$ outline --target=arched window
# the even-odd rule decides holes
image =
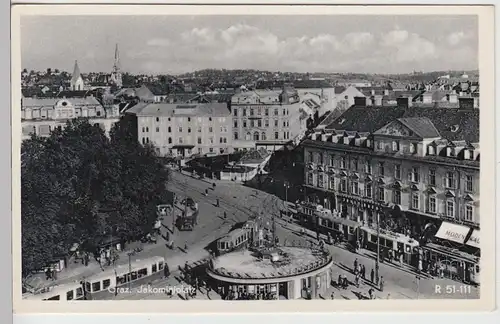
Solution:
[[[257,132],[255,132],[253,138],[254,136],[254,140],[257,141],[259,140],[259,133]]]
[[[168,132],[171,133],[171,127],[169,126],[168,128]]]
[[[146,128],[146,132],[149,132],[149,128],[147,126]]]
[[[247,140],[251,140],[251,136],[250,132],[247,132],[246,135],[245,139]]]
[[[261,137],[262,140],[266,140],[266,133],[264,132],[262,132]]]
[[[170,136],[168,139],[168,144],[172,144],[172,139]]]
[[[234,139],[237,140],[238,140],[238,132],[234,132]]]

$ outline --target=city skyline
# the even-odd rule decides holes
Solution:
[[[309,72],[408,73],[412,71],[478,70],[478,37],[476,16],[349,16],[314,16],[314,25],[310,24],[312,16],[64,16],[51,16],[21,17],[21,47],[23,68],[38,70],[49,68],[71,71],[76,59],[83,72],[109,72],[112,68],[115,43],[119,44],[123,71],[135,74],[179,74],[204,69],[251,69],[272,71]],[[94,26],[86,29],[77,26]]]

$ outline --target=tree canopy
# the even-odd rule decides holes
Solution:
[[[126,239],[135,239],[151,230],[156,218],[155,206],[164,201],[166,193],[165,186],[168,179],[168,171],[156,154],[153,146],[141,146],[134,137],[133,128],[129,121],[122,120],[114,125],[108,138],[101,128],[91,124],[85,119],[75,119],[68,122],[63,130],[54,130],[49,138],[40,138],[35,135],[22,143],[21,195],[22,199],[22,263],[24,275],[44,267],[47,263],[67,254],[74,243],[78,243],[90,252],[100,241],[105,234]]]

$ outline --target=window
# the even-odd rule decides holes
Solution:
[[[140,278],[146,276],[147,276],[147,268],[143,268],[143,269],[138,270],[138,277]]]
[[[366,183],[365,186],[365,196],[369,198],[372,198],[372,184],[370,183]]]
[[[255,132],[253,136],[253,138],[255,141],[259,141],[259,133],[257,132]]]
[[[183,138],[181,137],[178,138],[178,143],[181,144],[183,144]]]
[[[101,115],[101,111],[97,111],[96,114],[97,117],[100,117]]]
[[[209,121],[211,122],[212,121],[212,117],[209,117]]]
[[[179,126],[178,128],[178,132],[182,132],[183,128],[182,130],[182,126]]]
[[[274,111],[274,115],[277,116],[278,116],[278,111],[277,107]]]
[[[448,172],[446,173],[445,182],[445,187],[454,189],[455,187],[455,180],[454,173],[452,172]]]
[[[464,216],[466,221],[472,221],[473,219],[473,206],[471,205],[466,205],[465,208],[465,216]]]
[[[255,127],[255,122],[252,118],[252,120],[250,120],[250,127],[253,127],[251,128]]]
[[[279,139],[279,133],[277,132],[275,132],[275,139]]]
[[[159,132],[159,127],[156,127],[156,132]]]
[[[401,165],[395,165],[394,174],[395,179],[401,180]]]
[[[308,154],[308,162],[312,162],[310,163],[314,162],[313,155],[313,153],[309,151]]]
[[[260,119],[256,122],[258,123],[258,127],[262,127],[262,121]]]
[[[381,141],[377,141],[377,150],[382,150],[382,142]]]
[[[149,144],[150,140],[149,141],[149,137],[146,137],[146,143]]]
[[[142,141],[143,146],[145,143],[145,138],[143,136]]]
[[[371,174],[372,173],[372,169],[371,160],[370,162],[369,160],[365,162],[365,171],[367,174]]]
[[[340,181],[340,191],[344,193],[348,192],[347,191],[347,180],[346,178],[342,178]]]
[[[473,190],[473,177],[470,175],[466,175],[466,185],[465,190],[468,192],[472,192]]]
[[[318,174],[318,187],[323,187],[323,176],[322,174]]]
[[[70,291],[68,291],[66,295],[67,295],[66,299],[69,300],[73,300],[74,296],[74,291],[72,290]]]
[[[188,122],[191,122],[191,118],[189,116],[187,119]]]
[[[164,266],[164,264],[161,260],[158,265],[158,267],[159,271],[163,270]]]
[[[250,116],[254,116],[254,110],[252,107],[250,110]]]
[[[412,206],[411,204],[412,209],[418,210],[419,208],[419,194],[417,193],[413,193],[412,196]]]
[[[238,132],[234,132],[234,139],[237,140],[238,140]]]
[[[247,126],[247,121],[245,120],[243,120],[243,127],[246,128]]]
[[[266,133],[264,132],[262,132],[261,137],[262,140],[266,140],[267,138],[266,137]]]
[[[416,153],[417,151],[417,144],[415,143],[410,143],[410,153]]]
[[[265,123],[265,127],[269,127],[269,120],[266,119],[264,122]]]
[[[410,181],[415,182],[419,182],[419,169],[418,167],[414,167],[411,169],[410,176]]]
[[[111,283],[110,284],[110,279],[106,279],[104,280],[103,281],[103,287],[101,288],[105,289],[109,287]]]
[[[83,291],[82,287],[78,287],[76,290],[76,297],[77,299],[81,297],[83,297],[84,294]]]
[[[188,127],[188,133],[191,133],[191,129],[192,128]]]
[[[146,132],[149,132],[149,128],[147,126],[146,128]]]
[[[335,187],[335,180],[334,176],[330,176],[329,181],[329,189],[333,190]]]
[[[213,131],[213,127],[210,126],[209,128],[209,132],[212,133]]]
[[[198,144],[202,144],[202,138],[200,137],[199,136],[197,140]]]
[[[395,151],[399,151],[399,142],[395,141],[393,141],[392,144],[392,150]]]
[[[436,185],[436,170],[432,169],[430,169],[429,172],[429,185],[434,186]]]
[[[257,114],[260,115],[262,114],[262,110],[261,107],[258,107]]]
[[[354,171],[358,171],[358,161],[357,159],[353,159],[352,161],[353,169]]]
[[[100,281],[98,282],[96,282],[92,283],[91,288],[92,286],[92,292],[96,292],[100,290],[101,290],[101,285]]]
[[[378,165],[378,172],[381,177],[385,176],[384,162],[383,164],[383,162],[379,162]]]
[[[313,175],[312,173],[308,173],[307,182],[310,186],[311,185],[313,184]]]
[[[397,190],[394,190],[393,193],[393,203],[396,204],[400,205],[401,203],[401,191]]]
[[[209,138],[210,144],[214,144],[214,138],[212,137]]]
[[[210,153],[213,153],[214,151],[213,147],[210,147],[209,150]]]
[[[238,122],[239,121],[235,120],[233,122],[233,127],[236,128],[238,127]]]
[[[274,121],[274,126],[277,127],[278,127],[278,121],[276,118]]]
[[[323,159],[323,153],[318,153],[318,162],[319,164],[323,164],[324,160]]]
[[[283,121],[283,127],[286,127],[286,121]]]
[[[433,155],[435,154],[434,151],[435,153],[435,149],[432,145],[428,147],[428,155]]]
[[[142,127],[142,132],[145,132],[145,127]]]
[[[168,132],[171,133],[171,127],[169,126],[168,128]]]
[[[359,186],[357,181],[352,181],[351,184],[351,193],[354,195],[358,195],[359,193]]]
[[[247,114],[247,110],[245,109],[243,109],[243,116],[246,116]]]
[[[335,160],[334,158],[336,157],[334,155],[330,155],[329,158],[329,166],[333,167],[335,163],[334,164]]]
[[[170,136],[168,139],[168,144],[172,144],[172,139]]]
[[[446,205],[446,216],[450,217],[454,217],[455,213],[455,205],[454,201],[451,200],[447,200]]]
[[[234,108],[233,110],[233,114],[234,116],[238,116],[238,112],[237,108]]]
[[[269,116],[269,108],[265,108],[265,116]]]
[[[283,111],[283,115],[286,115],[286,109],[283,109],[282,113]]]
[[[385,201],[385,191],[384,187],[379,187],[378,194],[378,200],[381,201]]]
[[[428,212],[431,213],[436,213],[436,197],[434,196],[429,196],[429,207]]]
[[[152,273],[156,273],[157,271],[157,266],[158,265],[154,264],[152,266]]]
[[[346,169],[346,157],[344,156],[343,155],[340,159],[340,168],[342,169]]]

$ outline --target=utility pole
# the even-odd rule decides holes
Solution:
[[[134,255],[134,252],[129,252],[128,255],[129,270],[128,279],[128,288],[130,292],[131,290],[131,274],[132,270],[131,263],[131,256]]]
[[[172,213],[172,234],[174,234],[175,228],[175,216],[176,202],[175,204],[176,197],[175,193],[173,193],[173,197],[171,213]]]
[[[416,283],[417,295],[417,299],[419,299],[420,291],[420,274],[417,274],[416,277]]]
[[[377,253],[376,258],[375,275],[376,281],[378,284],[379,273],[380,253],[380,214],[381,213],[377,212],[376,222],[377,228]]]

